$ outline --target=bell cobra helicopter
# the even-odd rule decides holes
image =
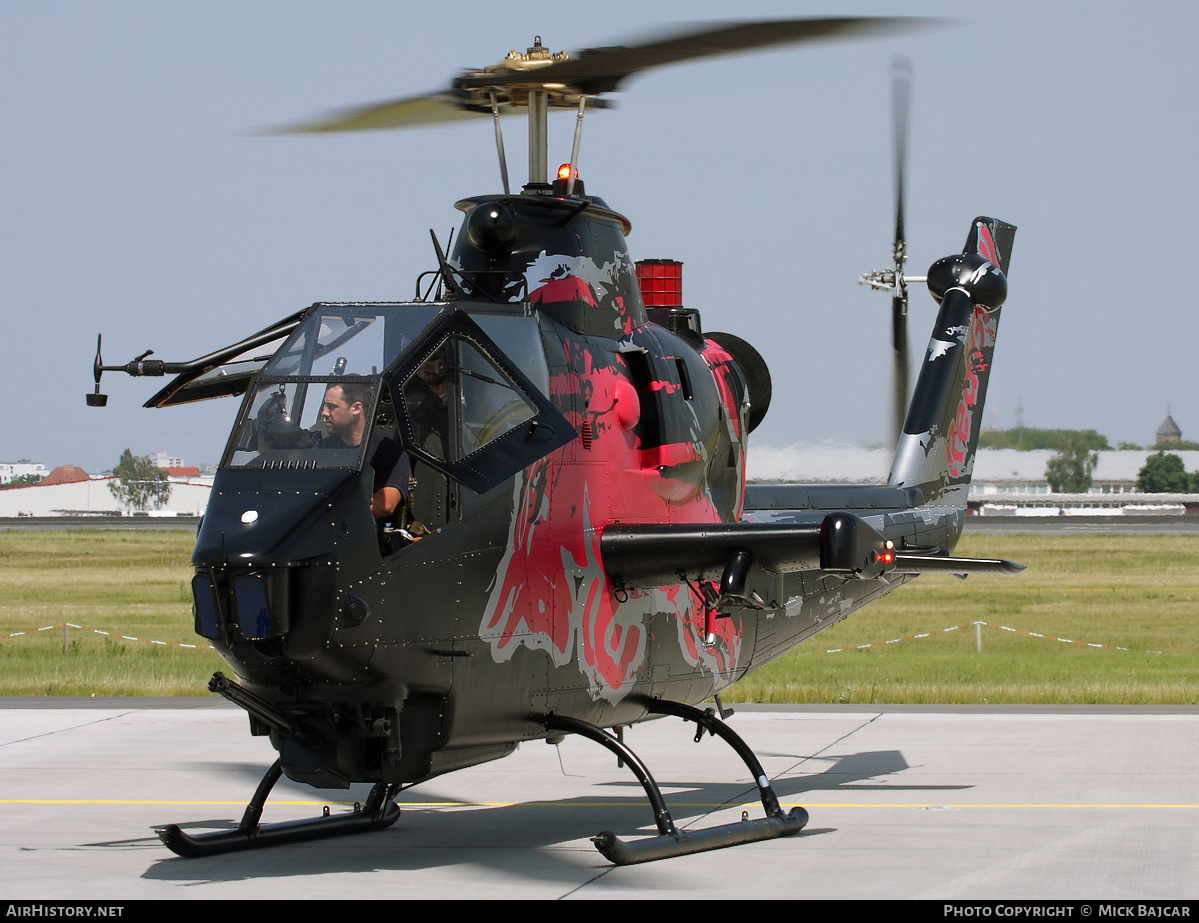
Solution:
[[[576,169],[583,116],[630,76],[652,67],[732,51],[889,31],[907,20],[836,18],[697,26],[643,43],[559,55],[536,43],[493,66],[460,73],[443,92],[358,108],[285,130],[313,132],[379,129],[466,118],[493,118],[504,192],[461,199],[462,228],[448,254],[431,231],[436,267],[418,277],[412,301],[317,303],[219,351],[189,362],[164,362],[144,353],[125,365],[104,366],[98,341],[90,405],[103,406],[102,372],[176,377],[145,404],[159,408],[209,398],[244,395],[200,528],[192,561],[195,629],[225,657],[233,677],[217,672],[208,687],[246,710],[252,735],[267,736],[278,754],[235,829],[196,834],[172,825],[157,829],[167,848],[191,857],[386,828],[398,820],[401,788],[509,754],[522,742],[578,734],[610,750],[638,778],[652,807],[658,834],[628,841],[607,830],[592,839],[607,860],[627,864],[797,834],[809,819],[803,807],[783,810],[756,755],[712,707],[700,707],[736,680],[921,573],[1012,572],[1011,562],[949,556],[962,527],[1015,228],[990,217],[972,221],[963,250],[933,264],[926,281],[939,312],[885,486],[746,486],[747,440],[770,406],[770,375],[760,354],[738,335],[704,332],[698,311],[681,305],[680,263],[632,260],[625,242],[631,222],[585,189]],[[678,828],[650,771],[623,740],[623,727],[663,715],[680,717],[735,749],[758,786],[765,817],[699,830]],[[260,823],[270,790],[282,775],[323,789],[373,782],[369,798],[351,812],[282,823]],[[510,192],[499,118],[527,110],[530,158],[528,184]],[[571,159],[552,180],[548,172],[547,113],[564,107],[578,114]],[[896,316],[907,317],[901,192],[893,269],[872,274],[873,285],[893,290]],[[372,504],[383,466],[411,468],[395,508],[373,516]],[[357,416],[358,430],[331,442],[338,412]]]

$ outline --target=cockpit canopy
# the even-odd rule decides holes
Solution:
[[[438,314],[445,306],[440,304],[405,304],[401,310],[391,305],[352,304],[318,305],[261,371],[263,377],[289,376],[375,376],[385,370]]]
[[[373,432],[398,443],[415,460],[421,461],[481,493],[575,437],[575,431],[549,401],[548,369],[537,316],[518,307],[457,304],[316,304],[261,371],[245,401],[221,467],[274,469],[361,468],[369,461],[362,456]],[[353,441],[345,439],[332,396],[357,405],[364,422]]]

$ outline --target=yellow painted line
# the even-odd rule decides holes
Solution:
[[[246,801],[150,801],[116,798],[0,798],[0,804],[181,804],[181,806],[246,806]],[[272,801],[271,804],[290,804],[290,806],[319,807],[323,804],[344,804],[349,807],[354,807],[354,801]]]
[[[1039,809],[1049,808],[1062,809],[1199,809],[1199,804],[1191,803],[1170,804],[1144,803],[906,803],[820,803],[806,802],[803,807],[810,809],[831,807],[842,808],[940,808],[966,809],[975,808],[998,809],[1016,808]],[[788,803],[783,806],[798,806],[798,803]]]
[[[833,802],[809,802],[801,804],[806,808],[915,809],[938,808],[971,809],[1046,809],[1199,809],[1199,803],[958,803],[936,802],[923,803]],[[246,801],[146,800],[96,799],[0,799],[0,805],[106,805],[129,806],[224,806],[244,807]],[[584,807],[625,808],[638,806],[640,802],[615,802],[607,801],[585,802],[532,801],[522,802],[395,802],[402,808],[500,808],[524,806],[575,808]],[[667,799],[669,806],[680,808],[733,809],[760,808],[760,802],[755,801],[735,804],[686,802]],[[318,807],[326,805],[351,807],[355,802],[315,801],[271,801],[266,807],[281,806]],[[782,802],[783,807],[800,807],[800,802]]]

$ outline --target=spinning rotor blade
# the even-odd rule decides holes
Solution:
[[[808,41],[884,33],[919,24],[921,20],[898,17],[828,18],[724,23],[718,27],[700,26],[660,34],[644,44],[613,46],[582,50],[576,58],[558,62],[536,71],[539,82],[563,84],[590,95],[614,91],[626,77],[652,68],[700,58]],[[496,81],[492,75],[462,78],[460,85],[465,87],[517,83],[528,80],[528,74],[511,74]]]
[[[892,63],[892,111],[893,145],[896,199],[896,218],[893,251],[895,291],[892,302],[893,389],[893,434],[896,442],[901,434],[906,414],[909,380],[909,360],[907,326],[908,299],[903,269],[907,257],[904,223],[904,198],[908,115],[911,84],[911,61],[898,56]]]
[[[528,56],[514,53],[498,65],[464,72],[443,91],[368,105],[274,130],[269,133],[317,133],[398,128],[492,115],[488,93],[495,92],[501,116],[527,108],[529,91],[546,92],[549,107],[577,107],[580,94],[592,97],[616,90],[626,78],[651,68],[701,58],[801,42],[874,35],[929,24],[929,20],[897,17],[827,18],[725,23],[715,27],[699,26],[659,34],[645,43],[586,49],[573,58],[546,54],[538,43]],[[589,100],[588,107],[604,107],[604,102]]]
[[[310,121],[266,130],[264,134],[290,134],[325,133],[389,129],[463,120],[492,113],[466,107],[470,101],[469,96],[449,91],[393,100],[363,107],[341,110]],[[515,114],[512,106],[500,105],[500,114]]]
[[[893,148],[896,196],[896,222],[894,246],[895,255],[906,257],[906,243],[904,231],[904,203],[908,114],[911,89],[912,65],[909,59],[897,56],[892,63],[892,102]]]
[[[906,296],[895,295],[892,300],[893,391],[893,433],[895,442],[898,442],[905,421],[909,386],[909,366],[906,305]]]

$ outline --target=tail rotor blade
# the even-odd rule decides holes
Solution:
[[[892,96],[893,146],[896,200],[895,253],[897,260],[906,257],[906,243],[904,225],[905,176],[908,114],[911,89],[912,66],[909,58],[897,57],[892,60]]]
[[[904,221],[904,206],[907,133],[912,67],[909,59],[897,56],[892,62],[892,114],[894,169],[896,197],[896,218],[893,251],[895,290],[892,305],[893,389],[893,435],[897,441],[902,432],[906,410],[908,390],[909,362],[907,328],[907,292],[903,274],[907,257]]]
[[[893,434],[897,443],[902,432],[906,413],[909,382],[909,358],[907,324],[906,301],[898,295],[893,297],[892,306],[893,385]]]

